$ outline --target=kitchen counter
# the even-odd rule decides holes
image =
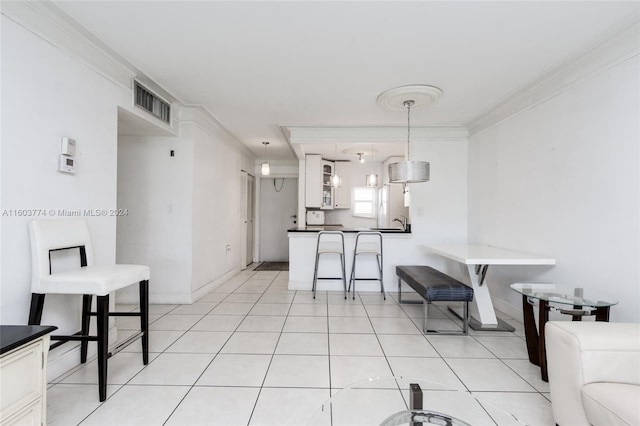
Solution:
[[[287,232],[309,232],[332,231],[340,231],[346,233],[353,233],[371,231],[375,232],[388,233],[394,233],[409,234],[411,233],[410,228],[406,231],[400,228],[345,228],[340,225],[310,225],[305,227],[300,228],[296,227],[288,229]]]
[[[348,228],[323,225],[316,225],[289,229],[287,234],[289,239],[289,280],[288,289],[293,290],[311,290],[314,272],[315,256],[318,232],[337,230],[344,232],[346,273],[347,279],[350,275],[356,238],[359,231],[379,231],[375,228]],[[386,291],[392,290],[395,276],[395,265],[406,263],[405,251],[408,241],[413,237],[411,232],[393,228],[378,230],[382,233],[383,243],[383,274]],[[358,277],[377,277],[378,271],[376,256],[365,256],[358,260]],[[339,276],[339,260],[328,258],[322,261],[319,267],[319,276]],[[380,292],[380,283],[375,280],[358,281],[358,291]],[[317,288],[322,291],[327,290],[342,291],[342,280],[323,280]]]

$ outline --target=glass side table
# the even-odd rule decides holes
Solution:
[[[549,311],[553,310],[566,315],[571,315],[573,321],[581,321],[583,316],[595,316],[596,321],[609,321],[610,307],[619,302],[607,296],[586,288],[555,284],[531,283],[515,283],[511,285],[511,289],[522,295],[523,317],[528,354],[530,362],[541,367],[541,377],[543,381],[548,382],[544,333],[545,325],[549,318]],[[538,305],[538,330],[536,326],[533,307],[537,303]]]
[[[361,425],[372,426],[376,425],[383,426],[426,426],[430,425],[451,426],[465,426],[489,424],[504,426],[521,426],[527,424],[500,407],[464,390],[464,388],[454,389],[446,385],[420,378],[401,376],[378,376],[360,381],[338,391],[317,410],[306,424],[310,426],[357,426]]]

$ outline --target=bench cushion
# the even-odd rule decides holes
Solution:
[[[396,275],[414,289],[417,293],[428,301],[473,301],[473,289],[470,287],[447,275],[428,266],[416,265],[417,266],[396,266]]]

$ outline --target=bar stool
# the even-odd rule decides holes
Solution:
[[[382,235],[380,232],[364,231],[356,235],[353,260],[348,291],[351,291],[351,287],[353,284],[353,299],[355,299],[356,287],[356,280],[380,280],[381,290],[385,301],[386,297],[383,281],[383,262]],[[379,278],[358,278],[355,276],[356,272],[356,259],[362,255],[375,255],[378,264]],[[362,241],[359,240],[363,237]]]
[[[318,280],[336,280],[341,278],[318,277],[318,271],[320,256],[323,255],[338,255],[340,258],[344,295],[345,299],[347,299],[347,291],[345,267],[345,259],[344,236],[341,231],[320,231],[318,234],[317,241],[315,263],[312,289],[314,300]]]
[[[90,237],[86,222],[82,219],[34,220],[29,225],[31,244],[32,266],[31,302],[28,325],[40,325],[46,294],[62,294],[83,295],[82,305],[81,330],[73,335],[65,336],[50,336],[56,343],[51,345],[51,349],[70,341],[80,341],[80,361],[85,364],[87,357],[88,341],[97,341],[97,349],[99,400],[104,402],[107,392],[107,359],[141,337],[143,363],[148,365],[148,282],[150,274],[148,266],[138,265],[95,265]],[[116,346],[109,352],[108,331],[109,316],[140,316],[140,331]],[[109,293],[133,284],[139,284],[140,304],[140,312],[109,312]],[[52,272],[51,257],[62,256],[65,260],[72,256],[79,256],[79,267],[61,272]],[[97,320],[97,336],[89,335],[90,319],[94,315]],[[91,312],[92,298],[96,296],[96,312]]]

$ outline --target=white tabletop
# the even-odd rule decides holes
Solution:
[[[445,257],[467,265],[555,265],[556,261],[552,258],[547,258],[527,253],[506,249],[483,245],[455,244],[457,245],[435,245],[426,247],[431,251]]]

